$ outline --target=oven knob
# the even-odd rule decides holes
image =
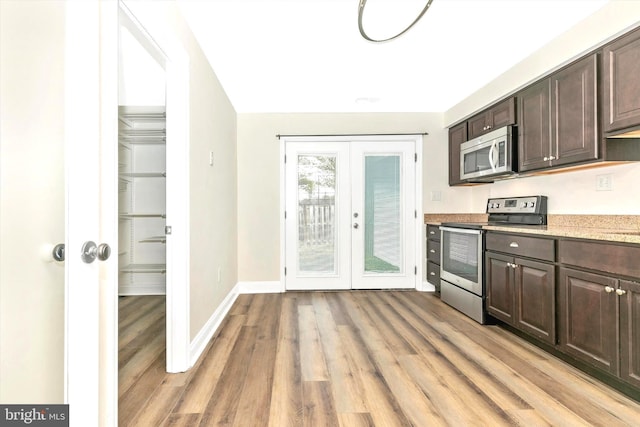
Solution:
[[[525,209],[528,205],[528,202],[523,202],[523,206]]]
[[[535,203],[536,202],[530,202],[529,206],[532,208],[534,207]]]

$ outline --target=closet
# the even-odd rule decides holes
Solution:
[[[164,295],[166,291],[166,236],[165,232],[166,210],[166,118],[164,107],[119,106],[119,113],[119,254],[119,295]]]

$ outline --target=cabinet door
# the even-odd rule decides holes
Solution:
[[[556,342],[555,302],[555,265],[517,258],[514,260],[517,267],[515,273],[516,304],[517,310],[515,326],[520,329],[554,346]]]
[[[618,329],[618,307],[617,294],[611,290],[616,288],[617,280],[610,277],[589,273],[562,267],[559,270],[559,339],[561,349],[576,358],[614,375],[618,375],[619,342]]]
[[[619,289],[625,293],[620,296],[620,330],[621,352],[621,362],[620,375],[623,380],[632,384],[637,387],[640,387],[640,283],[628,281],[620,281]]]
[[[551,111],[553,144],[551,153],[553,166],[562,165],[596,159],[598,154],[598,146],[600,138],[597,120],[597,69],[598,55],[594,54],[551,76],[553,99]]]
[[[604,115],[603,119],[605,132],[636,126],[640,125],[640,81],[638,77],[640,73],[640,30],[637,30],[604,47],[603,53],[604,73]]]
[[[550,79],[544,79],[518,94],[518,119],[519,171],[525,171],[538,169],[550,166],[549,156],[551,143],[550,100]]]
[[[467,122],[468,128],[468,135],[469,139],[475,138],[489,131],[490,129],[490,115],[488,112],[484,112],[470,118]]]
[[[501,127],[513,124],[516,122],[515,108],[515,97],[511,97],[480,113],[474,116],[467,121],[468,129],[468,138],[471,139]]]
[[[491,129],[495,129],[516,123],[516,106],[515,97],[512,97],[498,104],[490,110],[490,124]]]
[[[515,305],[514,270],[511,266],[514,258],[507,256],[490,252],[486,252],[486,292],[487,296],[486,303],[486,308],[489,313],[498,319],[515,326]]]
[[[463,183],[460,178],[460,146],[462,143],[467,141],[467,123],[465,122],[449,129],[449,185],[451,186]]]

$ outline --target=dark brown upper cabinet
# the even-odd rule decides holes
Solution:
[[[468,139],[472,139],[490,131],[504,126],[514,124],[516,119],[516,102],[514,97],[505,100],[474,116],[467,121],[468,133]]]
[[[640,28],[604,47],[603,52],[604,95],[603,106],[603,126],[605,132],[617,131],[628,128],[640,127]]]
[[[595,160],[598,158],[598,145],[600,140],[598,124],[598,80],[598,55],[594,54],[580,60],[523,90],[518,96],[519,172],[542,169]]]
[[[467,122],[463,122],[449,129],[449,185],[452,186],[464,183],[460,178],[460,145],[467,140]]]

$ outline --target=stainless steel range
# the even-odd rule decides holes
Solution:
[[[483,227],[490,225],[495,226],[544,226],[547,222],[547,196],[530,196],[528,197],[493,198],[488,200],[486,210],[488,214],[488,222],[476,223],[443,223],[440,228],[441,232],[441,300],[462,312],[483,325],[487,320],[485,305],[484,254],[485,243]]]

